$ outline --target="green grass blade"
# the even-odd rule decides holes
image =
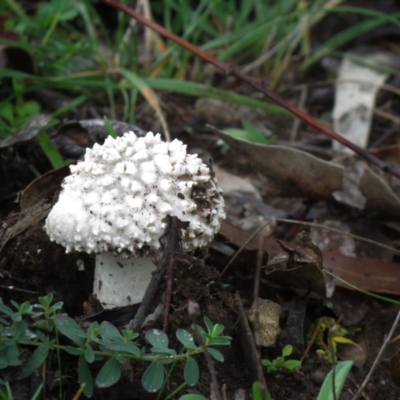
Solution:
[[[336,6],[329,10],[329,12],[336,13],[344,13],[349,14],[349,13],[362,15],[371,17],[376,18],[383,18],[387,19],[387,22],[393,24],[398,27],[400,27],[400,13],[388,14],[383,13],[378,11],[366,8],[347,6]]]
[[[8,381],[6,382],[7,398],[9,400],[13,400],[13,396],[11,388]]]
[[[116,132],[112,126],[109,120],[106,116],[103,117],[104,125],[109,135],[114,138],[114,139],[118,137],[118,136]]]
[[[250,97],[214,87],[199,83],[163,78],[143,78],[144,83],[145,82],[154,89],[163,90],[191,96],[211,98],[231,103],[245,105],[251,107],[261,109],[276,114],[292,116],[289,112],[281,107],[261,100],[254,99]]]
[[[380,300],[390,303],[398,305],[400,305],[400,301],[385,296],[377,295],[377,294],[366,291],[350,283],[336,275],[324,268],[324,272],[329,275],[333,277],[337,280],[345,284],[351,288],[364,294],[377,299]]]
[[[84,95],[82,95],[74,99],[64,106],[58,109],[57,111],[53,112],[52,117],[55,118],[74,109],[78,107],[82,104],[87,100],[88,96]]]
[[[6,393],[2,390],[0,388],[0,399],[3,400],[10,400]]]
[[[332,369],[326,376],[322,386],[319,393],[317,400],[330,400],[339,399],[346,380],[348,376],[353,365],[353,361],[344,361],[339,363],[335,367],[335,376],[334,389],[333,386],[333,382],[332,373],[333,375]],[[335,390],[336,396],[333,396],[333,390]]]
[[[343,55],[337,53],[339,52],[335,52],[331,55],[336,55],[336,54],[340,57],[342,57],[346,58],[355,63],[359,65],[364,66],[370,69],[387,74],[392,75],[396,75],[398,74],[398,70],[373,62],[367,61],[363,57],[354,55],[355,54],[347,54]]]
[[[380,18],[370,19],[359,24],[355,26],[349,28],[339,33],[332,38],[326,41],[316,53],[308,60],[302,64],[301,68],[302,72],[306,70],[319,60],[324,57],[330,54],[334,50],[348,42],[353,39],[361,35],[387,23],[387,18]]]
[[[32,397],[32,399],[30,400],[37,400],[39,397],[43,388],[43,383],[41,383],[37,389]]]
[[[43,132],[39,132],[37,136],[37,138],[42,149],[54,169],[57,169],[61,167],[65,164],[64,160],[55,144],[51,141],[47,134]]]

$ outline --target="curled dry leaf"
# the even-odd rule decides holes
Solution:
[[[43,114],[42,114],[33,118],[28,121],[20,128],[10,136],[5,139],[0,141],[0,148],[5,148],[20,142],[27,141],[31,139],[37,135],[49,122],[51,118]]]
[[[301,232],[298,236],[298,240],[303,247],[290,248],[283,243],[278,241],[283,250],[287,252],[289,256],[286,270],[280,270],[276,269],[267,273],[267,279],[282,286],[304,289],[314,292],[323,297],[327,297],[327,284],[322,269],[322,255],[320,250],[311,240],[305,232]]]
[[[68,165],[55,170],[52,170],[44,174],[30,183],[21,193],[19,201],[21,210],[25,210],[28,208],[33,206],[38,203],[42,200],[47,200],[51,202],[52,198],[59,189],[60,189],[62,180],[71,173]]]
[[[321,270],[318,269],[315,264],[310,263],[299,266],[289,270],[274,270],[268,273],[267,274],[267,279],[282,286],[308,290],[314,292],[322,297],[326,297],[326,288],[324,276]]]
[[[286,197],[298,197],[318,200],[325,199],[332,199],[333,192],[340,192],[344,191],[343,182],[345,171],[343,166],[322,160],[305,152],[282,146],[256,144],[243,140],[234,138],[219,130],[212,128],[220,137],[235,150],[242,153],[247,157],[259,176],[262,188],[267,195]],[[383,216],[400,218],[400,199],[385,180],[372,170],[369,166],[365,166],[364,172],[359,179],[359,190],[366,200],[365,209]]]

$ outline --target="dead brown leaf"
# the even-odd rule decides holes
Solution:
[[[258,173],[263,190],[268,195],[274,196],[308,198],[317,200],[324,199],[331,199],[334,192],[344,192],[343,181],[345,171],[343,166],[322,160],[305,152],[288,147],[269,145],[268,146],[234,138],[219,130],[213,129],[221,138],[235,150],[247,156],[253,167]],[[372,170],[369,166],[365,166],[362,176],[358,178],[360,192],[366,199],[366,210],[377,213],[382,216],[400,218],[400,199],[385,180]]]
[[[55,170],[52,170],[44,174],[30,183],[22,192],[20,196],[20,201],[19,201],[21,209],[24,210],[28,208],[33,206],[41,201],[46,199],[51,202],[52,198],[58,189],[60,189],[62,180],[71,173],[68,165]]]
[[[322,297],[326,297],[326,288],[324,276],[321,270],[320,270],[313,264],[305,264],[289,270],[274,270],[268,273],[267,274],[267,279],[275,283],[285,287],[289,287],[308,290],[314,292]]]
[[[228,220],[223,220],[220,229],[219,234],[226,238],[229,242],[234,244],[239,247],[240,247],[247,242],[251,235],[251,233],[244,230],[243,229],[232,224]],[[276,240],[269,237],[264,239],[263,246],[264,251],[268,253],[270,258],[274,257],[282,252],[282,250],[276,241]],[[245,249],[251,251],[257,251],[259,247],[259,240],[257,237],[253,237],[246,245]]]
[[[400,295],[400,265],[396,262],[378,259],[355,257],[349,257],[336,252],[329,251],[327,252],[322,252],[324,268],[331,272],[350,284],[355,286],[360,289],[377,293],[383,293],[396,295]],[[223,221],[221,228],[219,233],[237,246],[241,246],[247,241],[251,234],[248,232],[231,224],[227,221]],[[282,254],[282,251],[274,239],[270,238],[266,238],[263,247],[264,251],[268,254],[270,259]],[[258,244],[256,238],[248,243],[245,249],[254,251],[258,249]],[[344,288],[351,289],[347,284],[339,280],[335,280],[336,285]]]
[[[304,289],[314,292],[323,297],[327,297],[326,281],[322,269],[322,253],[305,232],[301,232],[297,237],[297,241],[301,245],[293,249],[287,246],[283,242],[277,241],[283,250],[288,253],[287,270],[273,270],[267,273],[267,279],[282,286]]]
[[[14,46],[0,46],[0,69],[4,68],[17,70],[31,74],[34,72],[34,67],[33,60],[31,56],[27,51],[20,47]]]
[[[0,148],[5,148],[20,142],[27,141],[31,139],[37,135],[49,122],[51,118],[43,114],[42,114],[33,118],[28,121],[20,128],[11,135],[5,139],[0,141]]]
[[[348,257],[336,252],[323,253],[324,257],[324,268],[350,284],[362,290],[378,293],[383,293],[396,295],[400,295],[400,265],[396,262],[384,260],[358,257]],[[352,288],[340,281],[335,280],[337,285],[350,289]]]

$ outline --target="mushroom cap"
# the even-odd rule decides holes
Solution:
[[[103,253],[109,251],[140,257],[159,255],[161,248],[160,239],[165,235],[168,224],[167,216],[175,216],[189,225],[179,230],[182,249],[187,252],[204,247],[210,242],[219,229],[221,220],[225,217],[223,196],[211,169],[195,154],[187,154],[185,145],[178,139],[168,143],[162,141],[159,134],[155,135],[149,131],[145,137],[139,138],[131,131],[118,138],[108,137],[102,146],[95,144],[92,149],[87,149],[84,160],[70,166],[71,174],[64,179],[58,201],[54,206],[46,219],[45,228],[50,239],[64,246],[67,252],[82,251],[89,253]]]

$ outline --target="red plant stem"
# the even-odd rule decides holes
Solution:
[[[270,99],[296,116],[309,125],[349,148],[359,155],[377,166],[384,171],[400,179],[400,172],[381,160],[337,133],[331,129],[321,124],[310,116],[310,115],[291,105],[274,92],[268,89],[263,81],[252,77],[243,73],[239,70],[225,63],[218,60],[210,54],[193,45],[169,31],[160,25],[146,18],[136,11],[122,4],[115,0],[101,0],[102,2],[122,11],[128,15],[166,38],[171,40],[224,72],[228,75],[233,75],[250,86],[266,95]]]

